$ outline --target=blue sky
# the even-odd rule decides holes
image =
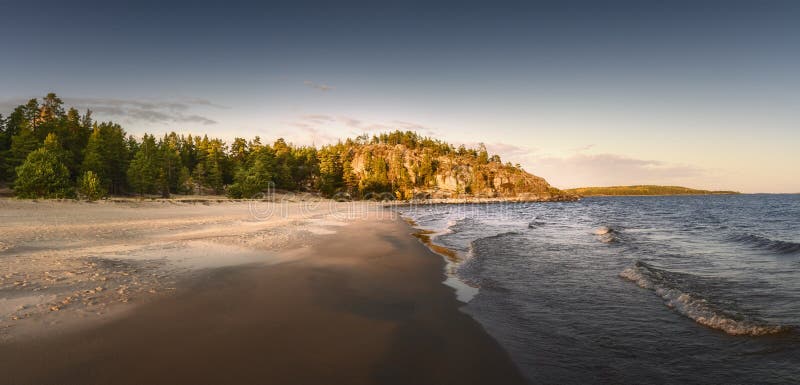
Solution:
[[[232,0],[215,4],[141,1],[134,5],[110,2],[2,2],[0,26],[0,112],[6,113],[20,101],[54,91],[72,105],[95,110],[95,118],[120,122],[131,133],[155,132],[207,133],[226,138],[259,136],[269,140],[282,136],[298,144],[323,144],[338,138],[393,129],[410,129],[456,143],[485,142],[492,151],[561,187],[645,183],[672,184],[753,192],[799,192],[800,92],[800,3],[792,1],[714,1],[378,2],[244,2]]]

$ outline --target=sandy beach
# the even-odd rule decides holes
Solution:
[[[442,285],[444,261],[411,236],[412,229],[399,218],[380,213],[367,204],[323,202],[291,202],[275,207],[244,202],[106,202],[98,203],[7,201],[1,202],[2,232],[0,303],[3,331],[0,358],[5,383],[376,383],[516,383],[523,380],[503,349],[473,320],[461,311],[452,289]]]

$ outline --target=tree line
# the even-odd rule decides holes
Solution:
[[[679,186],[645,185],[633,185],[629,186],[586,187],[570,189],[564,191],[583,196],[628,196],[651,195],[709,195],[738,194],[738,192],[732,191],[718,191],[695,189]]]
[[[218,138],[170,133],[160,137],[145,133],[140,139],[128,134],[116,123],[94,121],[90,110],[82,113],[73,108],[65,109],[63,101],[51,92],[41,100],[33,99],[17,107],[7,116],[0,115],[0,182],[12,187],[16,196],[22,198],[80,198],[95,199],[110,195],[118,196],[131,195],[168,197],[174,194],[225,194],[234,198],[249,198],[271,187],[291,191],[314,191],[329,196],[342,191],[359,198],[374,192],[387,192],[406,199],[414,189],[433,186],[440,158],[450,156],[465,158],[477,165],[501,161],[497,156],[490,157],[482,145],[478,149],[456,148],[449,144],[408,131],[397,131],[372,136],[364,135],[319,148],[308,146],[296,146],[279,139],[270,144],[263,143],[258,136],[250,140],[236,138],[229,144]],[[399,145],[421,155],[408,167],[408,159],[396,154],[380,153],[371,149]],[[353,167],[356,155],[361,155],[358,173]]]

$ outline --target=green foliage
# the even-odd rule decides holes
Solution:
[[[212,190],[219,195],[224,189],[224,185],[225,179],[231,179],[230,174],[231,170],[226,167],[227,156],[224,143],[219,139],[215,139],[209,140],[207,136],[202,137],[204,138],[195,137],[195,143],[198,165],[193,175],[194,181],[201,186]],[[228,178],[225,177],[228,172]]]
[[[275,156],[271,150],[265,147],[253,154],[252,166],[240,169],[235,178],[235,182],[230,188],[228,194],[234,198],[254,198],[259,193],[265,192],[269,189],[273,182],[275,165]]]
[[[324,146],[319,152],[319,178],[317,187],[325,196],[332,196],[341,190],[344,185],[344,179],[342,157],[341,153],[343,149],[341,145],[335,146]]]
[[[61,160],[60,147],[55,136],[51,135],[47,139],[42,147],[30,153],[26,158],[25,162],[16,169],[16,179],[14,185],[14,191],[19,198],[64,198],[72,195],[69,171]]]
[[[7,130],[7,119],[0,113],[0,182],[7,180],[6,171],[5,160],[8,155],[8,151],[10,147],[10,136]]]
[[[108,169],[109,165],[104,152],[103,142],[99,128],[95,128],[89,138],[84,151],[84,157],[82,162],[81,169],[84,174],[91,172],[98,180],[101,185],[106,186],[110,185],[108,174],[112,171]]]
[[[175,133],[171,133],[158,142],[157,147],[158,178],[157,183],[160,191],[163,197],[169,197],[171,193],[180,191],[185,187],[181,185],[185,182],[185,175],[182,175],[182,167],[179,146],[179,139]]]
[[[41,142],[36,136],[31,128],[27,126],[19,127],[18,132],[12,136],[10,148],[8,151],[8,156],[5,163],[7,173],[11,174],[20,165],[24,162],[29,154],[41,146]]]
[[[435,191],[443,180],[449,190],[459,193],[480,194],[501,190],[514,193],[538,188],[536,182],[528,183],[522,167],[502,163],[498,155],[490,155],[483,144],[476,148],[458,147],[408,131],[394,131],[370,136],[364,135],[320,148],[293,145],[281,138],[266,146],[258,136],[252,139],[235,138],[229,147],[222,139],[170,133],[158,139],[146,133],[140,140],[126,134],[122,127],[112,122],[92,122],[91,111],[82,114],[73,108],[65,108],[60,98],[52,93],[39,100],[33,99],[17,107],[6,117],[0,116],[0,181],[10,180],[20,196],[68,196],[64,186],[77,185],[81,194],[94,196],[136,194],[159,194],[167,198],[173,194],[209,193],[248,198],[271,187],[292,191],[317,191],[328,197],[344,191],[354,197],[393,196],[399,199],[409,199],[417,193]],[[47,176],[36,180],[34,169]],[[14,184],[17,175],[22,175],[27,179]],[[64,181],[63,167],[67,170]]]
[[[153,194],[157,192],[160,173],[158,158],[158,149],[156,145],[154,137],[150,135],[144,135],[141,145],[133,158],[127,171],[128,182],[135,192],[141,195],[148,194]]]
[[[367,154],[366,161],[365,177],[361,178],[359,189],[362,195],[389,192],[391,191],[391,186],[388,171],[388,166],[385,159],[381,157],[374,156],[370,153]]]
[[[101,184],[100,177],[92,171],[87,171],[83,173],[78,182],[78,192],[80,196],[90,201],[94,201],[104,197],[107,191]]]

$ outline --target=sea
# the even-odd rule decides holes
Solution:
[[[572,202],[410,205],[400,208],[400,213],[429,235],[435,250],[448,249],[447,282],[464,303],[462,310],[472,316],[504,347],[530,383],[563,384],[607,383],[612,384],[800,384],[800,195],[744,195],[591,197]]]

